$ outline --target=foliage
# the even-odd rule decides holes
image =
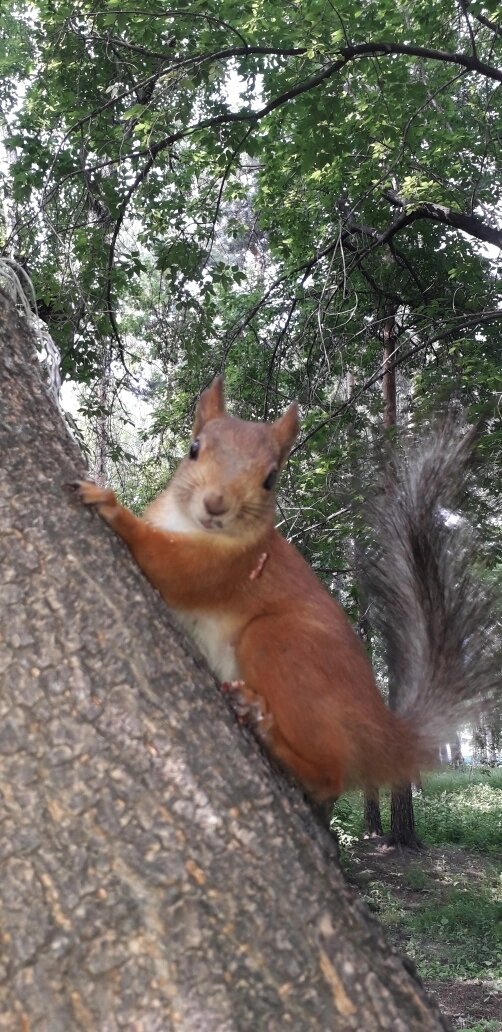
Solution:
[[[432,955],[428,962],[422,957],[421,972],[424,977],[436,977],[444,979],[459,975],[466,977],[478,977],[482,973],[495,978],[502,976],[502,898],[499,885],[487,885],[470,890],[466,885],[450,889],[445,901],[435,901],[424,907],[416,915],[408,915],[406,922],[412,933],[412,938],[407,947],[413,957],[420,948],[420,934],[434,932],[435,938],[441,942],[441,954],[439,958]],[[444,951],[448,952],[448,959],[445,964]],[[413,934],[417,936],[417,942],[413,942]]]
[[[498,1020],[492,1020],[482,1020],[474,1024],[476,1025],[470,1025],[464,1029],[464,1032],[499,1032],[500,1028],[500,1024]]]
[[[242,416],[274,416],[295,395],[303,406],[303,435],[284,482],[283,527],[356,616],[357,596],[352,569],[353,518],[344,519],[349,499],[374,480],[370,458],[380,416],[383,348],[391,325],[393,361],[399,376],[400,418],[424,425],[452,394],[475,415],[492,404],[500,373],[499,296],[493,253],[502,240],[498,224],[500,197],[495,176],[501,91],[494,1],[466,4],[377,0],[333,5],[327,0],[278,7],[274,0],[199,2],[166,10],[154,0],[132,7],[114,0],[10,0],[0,16],[0,32],[16,41],[5,69],[6,146],[12,161],[5,179],[6,251],[18,255],[34,280],[39,309],[61,349],[64,374],[86,384],[99,399],[104,374],[118,386],[107,394],[107,413],[116,418],[121,387],[141,382],[154,414],[142,433],[151,448],[124,447],[120,428],[109,425],[109,458],[127,498],[147,499],[187,440],[194,398],[213,372],[225,365],[229,392]],[[490,467],[489,490],[478,494],[478,516],[497,534],[490,514],[501,438],[492,419],[485,457]]]
[[[459,842],[472,849],[478,849],[487,853],[499,853],[502,836],[502,770],[485,773],[485,783],[475,777],[459,774],[448,787],[449,778],[444,778],[446,787],[442,787],[442,775],[433,775],[435,785],[432,791],[429,783],[423,797],[416,800],[415,810],[418,833],[425,836],[427,841],[437,844]]]
[[[421,977],[442,980],[457,978],[483,977],[500,978],[502,974],[502,899],[496,877],[492,873],[473,889],[460,877],[457,885],[445,888],[428,878],[427,889],[418,885],[416,890],[424,893],[425,899],[409,908],[400,899],[400,893],[379,881],[374,881],[365,893],[366,901],[389,932],[400,930],[405,937],[407,954],[417,962]]]
[[[359,385],[379,367],[383,324],[391,311],[398,319],[398,361],[407,366],[419,354],[422,386],[449,393],[452,383],[471,402],[493,385],[497,365],[491,319],[496,317],[496,282],[478,244],[497,241],[495,169],[500,75],[493,61],[499,40],[490,23],[492,0],[467,6],[365,0],[364,4],[295,3],[279,11],[273,0],[221,0],[215,8],[198,2],[167,12],[150,0],[130,12],[117,0],[40,0],[31,34],[35,74],[26,86],[26,97],[6,141],[15,158],[9,190],[15,216],[13,238],[25,257],[65,353],[66,370],[87,380],[99,371],[99,343],[111,334],[121,354],[130,305],[141,301],[153,275],[174,339],[157,341],[156,350],[177,363],[176,376],[192,393],[225,358],[231,383],[242,402],[266,412],[301,388],[304,404],[319,414],[331,414],[341,366],[357,368]],[[5,15],[24,25],[33,20],[33,5],[19,1]]]

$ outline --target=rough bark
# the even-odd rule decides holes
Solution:
[[[0,844],[0,1029],[46,1032],[133,1030],[137,1032],[250,1032],[391,1029],[397,1032],[432,1032],[446,1027],[416,980],[385,944],[378,926],[343,880],[328,842],[300,794],[273,771],[246,730],[239,728],[203,665],[188,654],[158,597],[134,566],[124,547],[93,514],[77,506],[62,485],[84,471],[82,461],[44,390],[25,327],[2,295],[0,299],[1,470],[0,481],[1,621]]]

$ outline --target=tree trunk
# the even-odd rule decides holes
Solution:
[[[383,332],[384,338],[384,347],[383,364],[384,374],[382,378],[382,390],[384,403],[383,424],[386,431],[395,427],[397,422],[396,381],[394,362],[396,345],[396,336],[395,313],[390,313],[385,320]]]
[[[488,727],[489,754],[489,762],[491,766],[497,766],[498,762],[498,750],[499,732],[492,727]]]
[[[364,828],[366,836],[383,836],[384,833],[379,802],[379,792],[377,788],[372,791],[367,790],[364,795]]]
[[[388,843],[404,848],[417,849],[421,846],[415,834],[411,783],[403,785],[394,786],[391,795],[391,830]],[[390,313],[384,323],[384,357],[383,366],[385,371],[382,382],[384,405],[383,423],[385,431],[391,431],[395,428],[397,419],[396,385],[395,368],[393,364],[396,345],[396,336],[395,313]],[[395,686],[389,683],[389,704],[391,708],[396,708]]]
[[[220,1032],[388,1029],[430,1032],[446,1028],[438,1012],[400,960],[386,946],[378,925],[344,882],[331,851],[329,836],[315,823],[301,794],[273,771],[246,729],[240,729],[201,662],[189,657],[160,599],[135,567],[126,549],[95,515],[75,504],[62,485],[84,472],[82,461],[43,387],[26,328],[2,295],[0,299],[1,469],[0,483],[1,625],[0,821],[1,827],[0,924],[3,948],[0,969],[0,1029],[51,1032],[136,1030],[140,1032]]]
[[[354,581],[357,595],[357,607],[358,611],[357,626],[358,635],[371,656],[372,631],[369,616],[370,604],[362,572],[365,567],[357,532],[354,533],[353,546]],[[379,803],[380,799],[378,788],[368,788],[364,793],[364,831],[366,836],[383,836],[383,828]],[[354,377],[352,371],[348,369],[346,377],[346,387],[347,401],[352,397],[354,386]],[[355,436],[352,420],[348,426],[347,432],[349,439]],[[356,484],[357,471],[353,468],[351,472],[355,488]]]
[[[463,763],[463,760],[460,735],[457,732],[449,743],[451,756],[451,764],[456,767],[461,767]]]
[[[421,843],[415,832],[415,827],[411,783],[400,786],[394,786],[391,795],[391,832],[388,840],[390,845],[416,850],[421,849]]]
[[[358,626],[358,633],[365,646],[371,648],[371,625],[368,617],[369,603],[364,586],[364,579],[360,574],[360,566],[361,562],[360,549],[356,539],[354,546],[355,577],[358,596],[358,607],[359,611]],[[380,796],[378,788],[367,788],[364,794],[364,831],[367,836],[384,836],[380,807]]]
[[[488,754],[487,729],[484,723],[480,723],[475,729],[473,733],[473,751],[474,757],[477,763],[484,765],[488,765]]]
[[[98,402],[98,410],[95,420],[95,457],[91,472],[92,479],[102,486],[106,486],[108,481],[109,454],[110,450],[108,427],[109,418],[110,396],[111,362],[110,350],[106,348],[103,354],[101,366],[101,374],[99,382],[97,398]]]

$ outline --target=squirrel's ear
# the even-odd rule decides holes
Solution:
[[[272,424],[271,429],[280,449],[280,466],[286,461],[292,446],[298,434],[300,422],[297,402],[293,402],[279,419]]]
[[[217,376],[206,390],[201,395],[198,402],[196,410],[193,428],[193,435],[197,437],[206,422],[217,417],[225,414],[225,405],[223,389],[224,384],[224,380],[223,376]]]

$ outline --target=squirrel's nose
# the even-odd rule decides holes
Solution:
[[[205,495],[203,500],[205,508],[209,515],[214,516],[219,516],[224,514],[229,509],[222,494],[218,494],[214,492],[210,492]]]

